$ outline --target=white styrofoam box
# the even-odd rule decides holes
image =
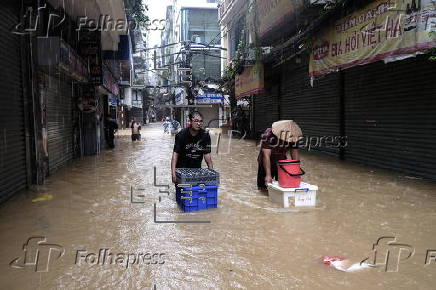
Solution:
[[[278,203],[283,207],[289,207],[289,197],[295,197],[295,207],[304,206],[316,206],[316,195],[318,188],[318,186],[302,182],[301,183],[299,188],[283,188],[279,186],[278,182],[274,181],[272,184],[268,184],[268,191],[270,200],[274,202]]]

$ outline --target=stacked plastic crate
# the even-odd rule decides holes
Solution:
[[[199,168],[180,168],[176,169],[177,183],[176,200],[184,212],[189,212],[214,208],[218,208],[218,197],[219,177],[219,173],[213,169]]]

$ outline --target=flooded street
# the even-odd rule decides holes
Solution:
[[[316,208],[282,208],[268,200],[267,193],[257,190],[256,182],[258,149],[253,141],[221,138],[218,154],[215,147],[212,155],[215,169],[221,173],[218,209],[185,214],[176,206],[174,186],[170,184],[170,161],[174,138],[163,134],[162,125],[158,123],[144,127],[142,142],[132,144],[128,130],[117,134],[115,150],[102,151],[101,155],[77,160],[54,174],[45,185],[29,190],[0,206],[0,227],[1,289],[154,289],[261,289],[435,289],[436,277],[436,251],[427,251],[436,249],[436,195],[434,183],[412,179],[399,174],[338,161],[328,157],[302,153],[302,166],[307,172],[303,180],[319,187]],[[350,273],[343,272],[322,264],[322,256],[343,256],[355,264],[374,256],[373,245],[381,237],[391,237],[404,246],[381,244],[377,245],[377,262],[381,263],[389,249],[388,272],[383,265]],[[185,221],[211,221],[208,223],[182,223]],[[411,255],[408,259],[405,248],[410,250]],[[217,142],[216,136],[212,136],[212,144]],[[30,243],[36,244],[37,250],[31,248]],[[26,255],[27,265],[22,263]]]

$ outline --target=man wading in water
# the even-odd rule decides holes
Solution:
[[[196,111],[189,114],[190,125],[191,126],[180,131],[175,137],[175,143],[171,163],[172,181],[175,185],[177,183],[176,168],[201,168],[203,156],[207,165],[211,169],[213,168],[213,164],[211,156],[211,139],[209,134],[202,128],[203,122],[203,116],[198,112]]]
[[[298,142],[302,137],[302,132],[299,126],[294,122],[290,120],[285,120],[283,121],[279,121],[272,124],[272,128],[267,128],[262,135],[261,140],[261,149],[258,158],[258,171],[257,184],[259,189],[266,190],[269,183],[271,183],[274,177],[277,181],[278,174],[277,161],[287,159],[286,153],[290,151],[291,158],[294,160],[299,160]]]

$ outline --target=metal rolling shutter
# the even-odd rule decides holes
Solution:
[[[0,11],[0,48],[1,52],[0,57],[0,65],[2,69],[0,71],[0,175],[0,202],[4,201],[27,186],[25,123],[21,70],[20,53],[20,39],[18,35],[11,33],[10,29],[18,23],[17,12],[12,10],[8,5],[4,5]]]
[[[307,64],[297,67],[290,65],[285,66],[282,75],[282,87],[280,99],[280,118],[286,120],[294,120],[299,124],[305,137],[303,141],[302,149],[308,149],[310,138],[313,138],[312,141],[311,151],[320,151],[335,156],[339,156],[339,142],[331,139],[340,136],[340,95],[341,91],[340,86],[340,79],[338,73],[332,73],[314,81],[314,86],[311,88]],[[324,137],[322,142],[321,137]],[[318,143],[317,147],[315,143]]]
[[[270,128],[272,123],[279,120],[279,105],[280,83],[280,76],[276,74],[267,74],[275,70],[270,67],[266,67],[265,84],[265,92],[254,96],[254,131],[256,138],[260,138],[260,136],[266,128]]]
[[[254,96],[254,111],[255,137],[260,139],[260,136],[266,128],[270,128],[272,123],[279,119],[278,98],[278,90],[274,93],[268,90],[263,94],[259,94]]]
[[[436,70],[435,64],[428,61],[427,55],[387,64],[381,62],[345,70],[346,120],[346,130],[348,138],[348,145],[346,153],[347,159],[378,167],[396,170],[409,174],[426,178],[436,179],[436,161],[434,157],[434,150],[436,142],[436,84],[435,80]]]
[[[72,160],[73,156],[73,141],[72,94],[72,83],[61,76],[61,79],[50,77],[47,86],[48,107],[47,111],[48,125],[48,140],[49,162],[49,172],[52,174],[61,167],[65,166],[68,161]]]

